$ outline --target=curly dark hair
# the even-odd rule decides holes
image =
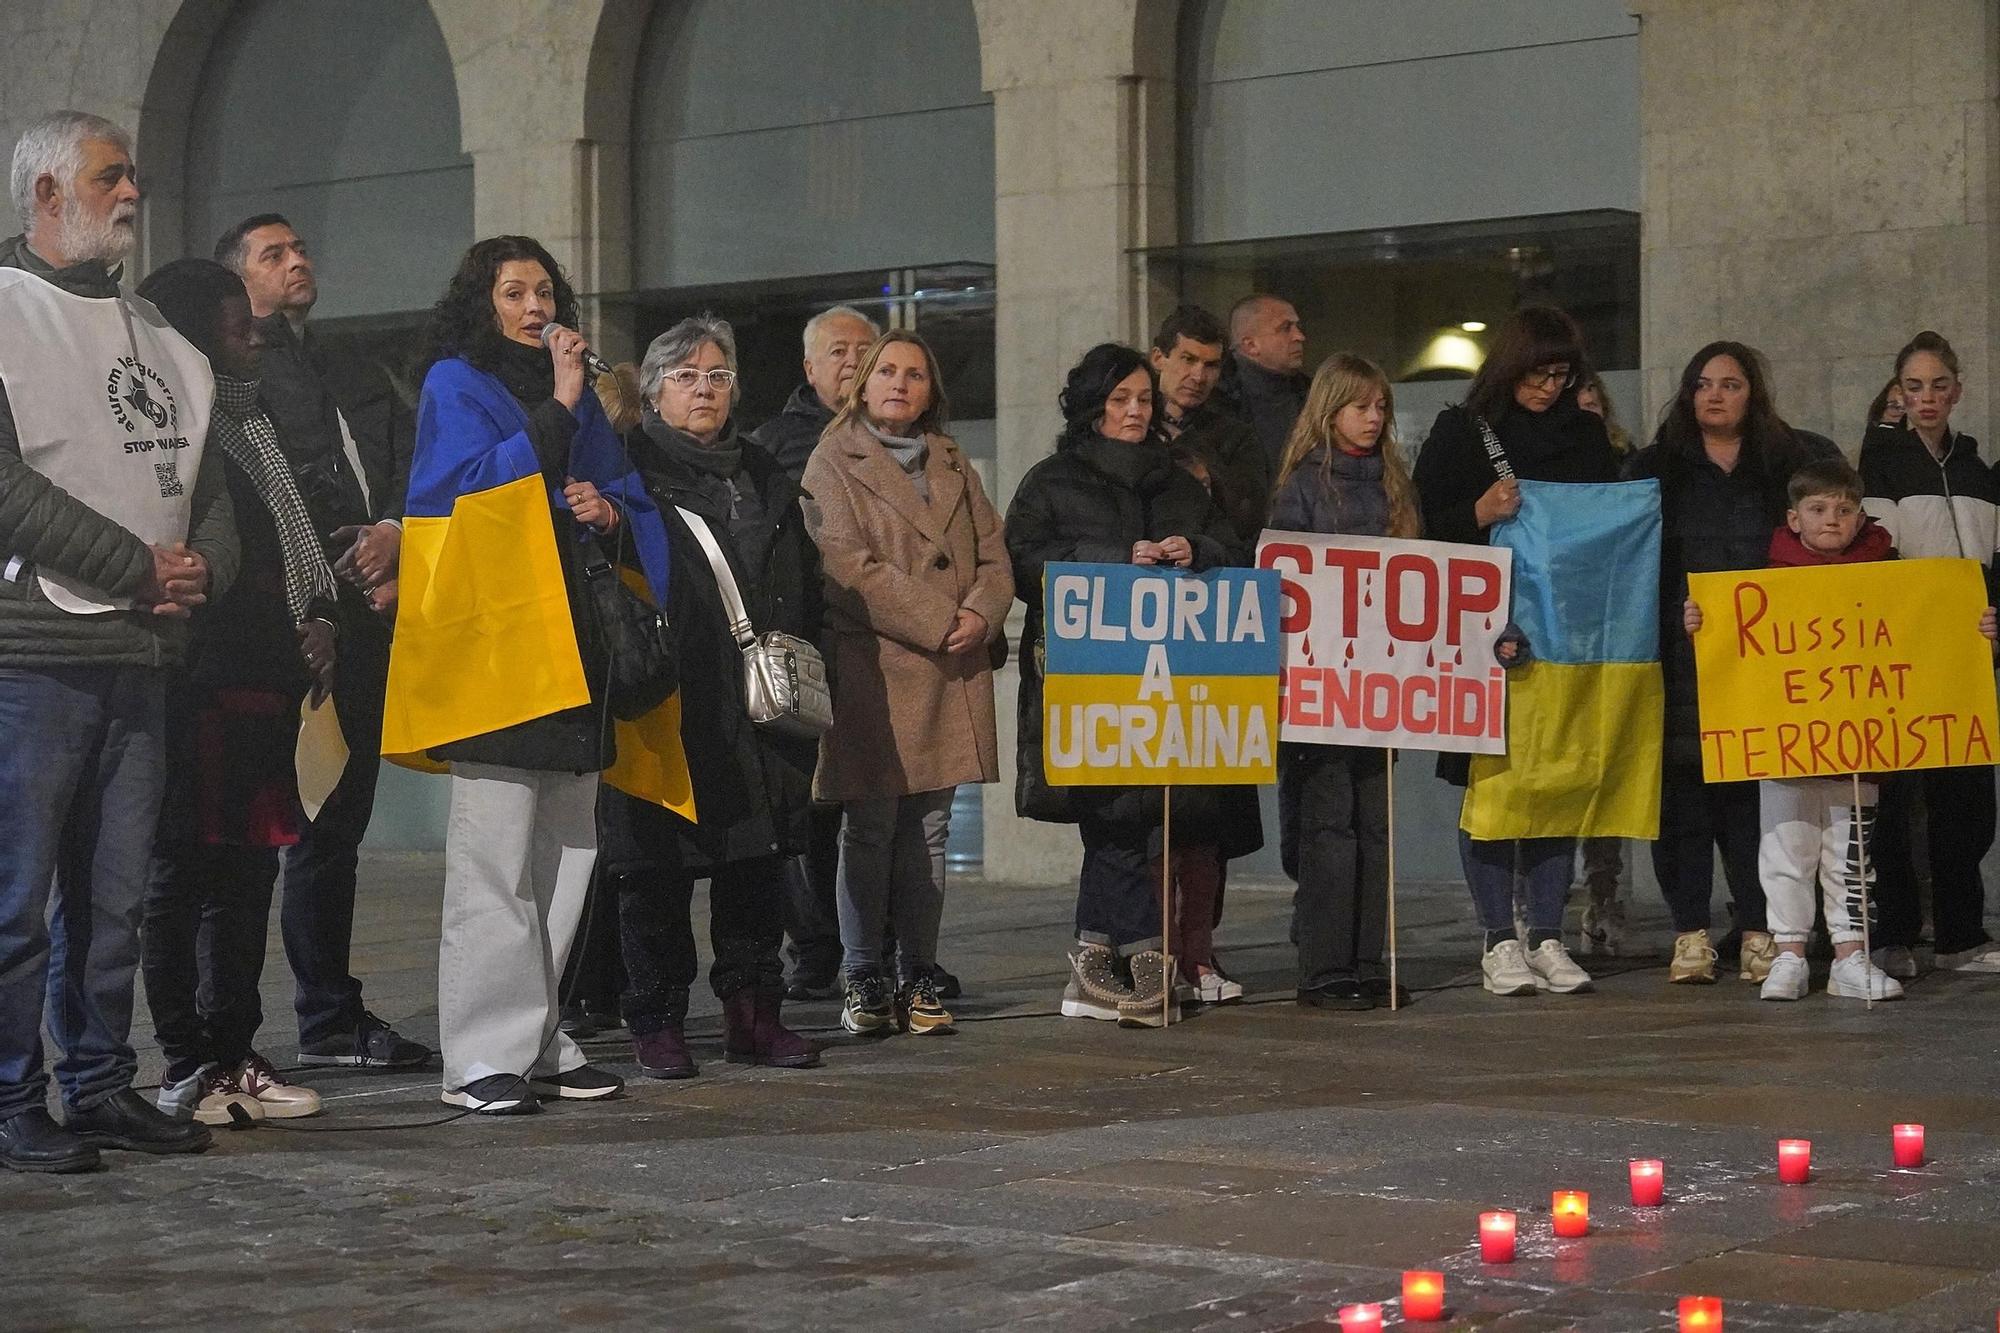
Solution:
[[[1092,347],[1069,372],[1057,402],[1066,422],[1056,447],[1065,450],[1087,439],[1095,432],[1109,396],[1116,387],[1136,370],[1143,370],[1151,383],[1156,410],[1148,435],[1157,436],[1160,428],[1157,407],[1160,395],[1157,375],[1144,354],[1126,345],[1106,342]]]
[[[534,261],[549,273],[555,293],[553,321],[574,328],[578,317],[577,296],[561,266],[539,242],[527,236],[505,235],[479,240],[469,248],[431,313],[424,341],[423,365],[458,356],[488,371],[497,364],[503,338],[494,314],[492,293],[501,266],[510,261]]]
[[[1741,433],[1741,467],[1747,466],[1760,481],[1767,512],[1781,516],[1787,503],[1787,485],[1793,473],[1811,457],[1810,451],[1776,412],[1768,367],[1761,353],[1746,344],[1720,339],[1702,347],[1690,358],[1680,375],[1676,392],[1662,414],[1654,439],[1661,479],[1669,490],[1685,479],[1692,468],[1706,457],[1701,430],[1696,418],[1694,400],[1704,368],[1716,357],[1727,356],[1741,366],[1749,390]]]

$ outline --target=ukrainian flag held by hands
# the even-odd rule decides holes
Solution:
[[[1473,756],[1460,826],[1474,838],[1605,837],[1655,838],[1658,834],[1664,691],[1658,640],[1661,521],[1658,483],[1558,484],[1523,480],[1519,514],[1492,528],[1492,543],[1513,551],[1513,622],[1526,636],[1532,660],[1509,675],[1507,753]]]

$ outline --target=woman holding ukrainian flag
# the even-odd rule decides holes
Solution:
[[[541,1096],[584,1099],[615,1095],[623,1080],[589,1065],[573,1040],[558,1031],[557,990],[597,855],[594,811],[600,772],[614,759],[613,725],[603,699],[603,663],[585,664],[580,648],[582,546],[594,533],[639,560],[656,604],[664,604],[668,558],[664,529],[587,380],[574,293],[554,258],[531,238],[501,235],[474,244],[433,311],[406,515],[399,617],[389,676],[383,752],[409,762],[450,765],[451,785],[438,991],[445,1102],[492,1115],[537,1111]]]

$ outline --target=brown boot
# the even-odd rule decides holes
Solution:
[[[757,1036],[757,989],[753,986],[746,986],[722,998],[725,1059],[730,1064],[759,1064]]]
[[[657,1032],[634,1036],[635,1055],[642,1071],[647,1077],[668,1080],[693,1078],[700,1072],[686,1044],[682,1023],[676,1019]]]
[[[820,1065],[819,1049],[810,1040],[784,1027],[781,1018],[784,990],[782,984],[764,984],[755,991],[755,1047],[757,1063],[780,1068],[810,1068]]]

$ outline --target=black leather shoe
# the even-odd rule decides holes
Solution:
[[[0,1165],[15,1171],[41,1173],[75,1173],[93,1170],[100,1166],[100,1156],[95,1148],[83,1142],[56,1122],[46,1109],[37,1107],[17,1114],[0,1123]]]
[[[193,1121],[180,1121],[170,1118],[128,1086],[89,1108],[69,1110],[66,1119],[66,1129],[86,1145],[154,1154],[169,1154],[205,1151],[213,1143],[209,1128]]]
[[[1350,1011],[1366,1011],[1375,1007],[1375,1000],[1368,994],[1361,981],[1354,978],[1338,978],[1320,986],[1301,990],[1296,998],[1301,1006]]]
[[[1367,995],[1374,1000],[1378,1007],[1388,1007],[1390,995],[1390,980],[1385,976],[1372,976],[1363,978],[1362,985]],[[1410,1004],[1411,998],[1409,990],[1399,984],[1395,988],[1395,1003],[1398,1008],[1404,1007]]]

